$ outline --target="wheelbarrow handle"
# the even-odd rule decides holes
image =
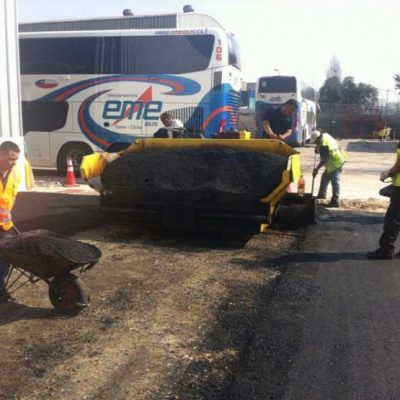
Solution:
[[[17,235],[20,236],[21,234],[21,233],[15,225],[14,223],[12,227],[12,228]]]

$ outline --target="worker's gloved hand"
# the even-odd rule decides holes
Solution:
[[[313,177],[316,177],[318,173],[318,169],[316,168],[314,168],[312,174]]]
[[[390,170],[385,171],[381,172],[380,177],[380,179],[383,183],[389,176],[390,178]]]

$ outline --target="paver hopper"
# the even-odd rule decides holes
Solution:
[[[92,171],[101,172],[102,187],[100,197],[101,211],[123,214],[140,221],[154,223],[163,228],[203,231],[222,231],[226,230],[259,232],[265,230],[272,222],[279,204],[286,194],[291,182],[296,182],[300,176],[300,164],[299,153],[289,146],[278,140],[202,139],[147,139],[136,141],[115,160],[106,165],[107,156],[93,155],[85,157],[81,167],[82,176],[89,181],[93,176]]]

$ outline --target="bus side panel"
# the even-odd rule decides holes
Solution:
[[[212,70],[205,70],[189,74],[184,77],[191,79],[199,85],[199,91],[194,94],[177,97],[166,93],[164,88],[153,84],[153,98],[157,98],[161,103],[161,110],[159,115],[164,112],[169,112],[174,119],[179,119],[187,130],[193,132],[201,132],[205,117],[211,112],[210,107],[210,100],[208,90],[210,89],[212,80]],[[158,129],[163,127],[159,117],[155,120],[144,121],[143,133],[150,138]]]
[[[205,111],[202,128],[205,137],[212,137],[221,130],[230,131],[230,130],[237,131],[239,127],[240,85],[241,85],[241,77],[240,72],[233,67],[223,70],[214,70],[212,73],[212,89],[203,99],[200,103],[203,107]]]
[[[53,166],[51,161],[50,150],[50,136],[49,132],[39,132],[33,131],[31,132],[27,132],[24,137],[27,155],[28,160],[31,162],[32,166],[39,168],[52,168]]]

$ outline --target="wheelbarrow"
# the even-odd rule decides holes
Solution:
[[[15,229],[18,234],[14,236],[9,236],[0,240],[0,253],[5,260],[10,263],[10,268],[5,285],[7,292],[11,294],[28,283],[35,283],[40,280],[46,281],[49,288],[49,298],[56,311],[63,314],[75,315],[88,305],[88,297],[81,285],[77,276],[70,272],[80,267],[80,273],[87,271],[95,265],[101,256],[101,251],[95,246],[45,230],[37,230],[20,233]],[[20,281],[22,277],[28,278]],[[17,272],[16,276],[11,273]]]

